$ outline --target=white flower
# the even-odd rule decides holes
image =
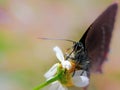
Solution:
[[[49,89],[50,90],[68,90],[68,88],[62,85],[59,81],[55,81],[55,83],[54,81]]]
[[[56,73],[57,71],[58,64],[59,63],[55,64],[48,70],[50,71],[47,71],[44,75],[45,78],[48,79],[52,78]]]
[[[74,85],[74,86],[79,87],[84,87],[88,85],[89,83],[89,77],[88,79],[87,74],[85,70],[82,76],[80,76],[80,72],[81,73],[84,71],[82,70],[77,70],[76,72],[75,70],[75,74],[72,78],[72,81]]]
[[[53,48],[54,52],[55,50],[56,56],[61,63],[63,68],[66,68],[68,70],[72,67],[71,63],[68,61],[64,59],[64,56],[60,48],[56,46],[56,47]]]
[[[69,81],[67,82],[66,83],[66,84],[70,82],[71,81],[73,86],[80,87],[84,87],[88,85],[89,83],[89,77],[88,79],[87,74],[85,70],[84,73],[83,70],[78,70],[76,71],[75,72],[75,73],[73,77],[72,78],[72,73],[69,73],[67,74],[62,77],[64,79],[66,79],[66,78],[68,74],[68,76],[71,75],[71,78],[67,78],[68,79],[71,79],[66,81]],[[53,50],[55,51],[56,55],[56,56],[60,62],[62,66],[62,68],[68,70],[69,71],[72,67],[72,65],[70,61],[64,59],[64,56],[60,48],[56,46]],[[59,63],[55,64],[51,67],[53,68],[50,68],[48,72],[44,75],[47,80],[49,80],[53,77],[54,77],[57,72],[57,67],[59,67]],[[63,82],[62,84],[59,80],[57,81],[56,81],[52,83],[50,88],[48,89],[51,90],[68,90],[66,86],[65,88],[65,83],[63,86]],[[80,75],[83,71],[83,74],[82,75],[81,77]]]

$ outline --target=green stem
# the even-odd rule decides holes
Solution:
[[[52,78],[41,84],[33,89],[34,90],[39,90],[44,87],[57,80],[59,80],[57,79],[59,78],[57,74],[56,76]]]
[[[60,77],[64,70],[60,70],[60,67],[58,67],[58,72],[55,76],[43,83],[33,89],[34,90],[39,90],[44,87],[57,80],[59,80]]]

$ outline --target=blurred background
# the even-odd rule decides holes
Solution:
[[[71,39],[77,41],[79,40],[85,31],[94,20],[111,4],[117,0],[0,0],[0,90],[33,90],[31,89],[46,80],[43,76],[46,71],[55,63],[58,61],[53,50],[53,46],[60,46],[64,53],[66,49],[72,46],[72,43],[64,41],[42,40],[38,39],[38,37],[56,38],[67,39]],[[89,90],[120,90],[120,45],[120,32],[119,28],[120,24],[120,8],[117,15],[114,31],[112,39],[110,46],[110,52],[108,56],[108,61],[104,64],[103,69],[103,74],[92,74]],[[70,90],[80,90],[80,88],[71,87]]]

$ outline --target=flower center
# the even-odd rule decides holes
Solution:
[[[72,79],[72,74],[75,69],[75,63],[74,62],[70,62],[72,66],[71,69],[68,70],[62,67],[61,63],[60,66],[61,64],[61,69],[63,69],[64,73],[63,71],[59,77],[59,81],[64,85],[67,86],[73,86]]]

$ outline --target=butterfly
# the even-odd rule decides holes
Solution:
[[[88,71],[88,77],[90,74],[90,72],[97,72],[101,73],[102,71],[102,66],[104,62],[105,60],[106,62],[108,51],[109,53],[109,47],[111,40],[113,30],[115,21],[115,19],[117,12],[118,5],[119,4],[115,3],[111,5],[93,22],[83,35],[81,39],[77,42],[74,42],[74,44],[72,48],[73,48],[72,52],[68,55],[67,55],[66,59],[71,58],[76,62],[76,69],[82,68],[80,69],[87,71]],[[72,56],[73,53],[73,58]]]

